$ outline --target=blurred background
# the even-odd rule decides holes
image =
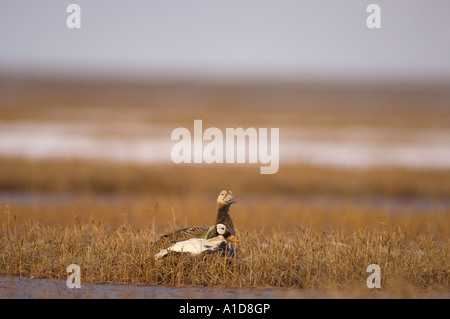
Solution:
[[[93,205],[91,201],[82,208],[71,204],[83,194],[90,194],[95,205],[116,205],[114,216],[126,216],[134,212],[149,224],[161,217],[163,227],[174,222],[173,215],[187,223],[202,221],[202,213],[185,216],[183,208],[214,210],[216,197],[223,188],[232,189],[243,210],[254,211],[257,203],[270,210],[283,205],[296,212],[307,212],[312,202],[344,210],[341,197],[350,197],[357,207],[383,207],[388,200],[388,212],[426,210],[449,211],[450,176],[450,26],[448,1],[376,1],[381,9],[381,29],[370,29],[366,26],[368,1],[211,1],[197,0],[185,2],[157,1],[77,0],[81,10],[81,29],[68,29],[66,6],[76,1],[1,1],[0,9],[0,205],[10,205],[46,219],[44,211],[69,210],[81,215]],[[277,174],[269,176],[259,175],[259,165],[172,164],[170,156],[172,130],[180,126],[193,130],[194,119],[203,119],[203,127],[280,127],[280,168]],[[123,193],[130,197],[142,195],[142,205],[134,209],[129,199],[121,207]],[[238,216],[250,228],[253,214]],[[261,227],[274,222],[268,217],[259,221]]]

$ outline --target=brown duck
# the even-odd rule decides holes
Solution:
[[[162,235],[159,239],[154,245],[158,245],[166,246],[181,241],[187,240],[193,238],[204,238],[211,227],[211,225],[204,225],[206,226],[194,227],[190,227],[181,229]],[[214,224],[222,224],[226,226],[227,231],[229,231],[231,239],[236,236],[236,232],[231,218],[229,214],[230,205],[236,202],[233,197],[231,191],[222,190],[217,199],[217,213],[216,220]]]

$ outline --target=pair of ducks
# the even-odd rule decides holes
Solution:
[[[171,233],[161,236],[155,245],[162,246],[172,245],[167,248],[160,250],[153,258],[158,259],[165,257],[170,253],[178,254],[183,253],[192,255],[196,255],[220,252],[224,256],[230,256],[234,255],[234,247],[232,242],[239,242],[235,237],[236,233],[233,223],[229,214],[229,209],[231,204],[236,203],[231,192],[224,190],[220,192],[217,201],[217,206],[218,210],[215,225],[211,226],[192,227],[177,230]]]

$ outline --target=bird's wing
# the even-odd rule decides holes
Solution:
[[[208,230],[209,230],[210,226],[204,225],[206,226],[195,227],[191,227],[175,230],[177,231],[172,232],[162,235],[159,239],[155,244],[156,245],[164,244],[165,245],[174,243],[192,238],[203,238]]]

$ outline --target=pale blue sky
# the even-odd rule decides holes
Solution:
[[[40,71],[68,74],[120,75],[125,74],[151,78],[161,76],[205,77],[210,76],[238,78],[255,77],[282,77],[305,79],[330,77],[334,79],[361,78],[376,78],[422,80],[444,79],[450,81],[450,1],[446,0],[295,0],[290,1],[240,0],[215,1],[211,0],[172,1],[166,0],[69,0],[1,0],[0,5],[0,71]],[[66,6],[74,2],[81,6],[81,30],[66,28]],[[371,2],[381,6],[381,29],[368,29],[366,25],[366,8]]]

